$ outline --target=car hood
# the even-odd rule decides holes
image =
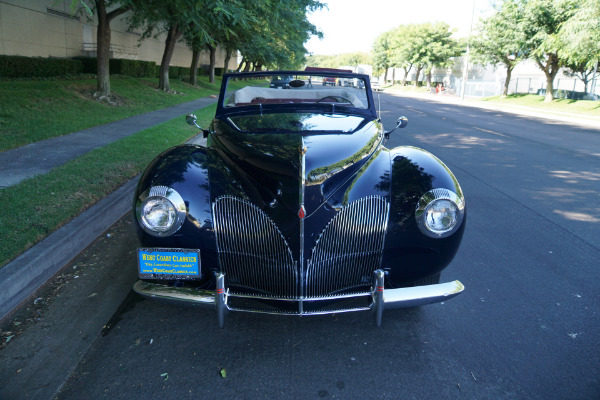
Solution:
[[[212,145],[228,162],[238,179],[243,184],[245,193],[258,206],[280,202],[295,214],[303,205],[307,218],[313,213],[363,166],[380,145],[383,131],[380,123],[372,118],[334,114],[308,113],[278,113],[272,114],[231,117],[226,120],[216,120],[213,126]]]

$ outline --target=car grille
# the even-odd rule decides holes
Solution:
[[[306,297],[311,298],[328,296],[352,289],[371,286],[373,270],[380,268],[385,233],[387,226],[389,210],[389,203],[379,196],[371,196],[353,202],[337,213],[324,229],[313,250],[311,257],[308,262],[306,285]]]
[[[219,261],[222,271],[226,274],[227,285],[243,291],[247,289],[258,291],[267,296],[287,298],[298,298],[298,268],[292,258],[291,252],[284,238],[278,228],[266,214],[256,206],[245,200],[230,196],[224,196],[217,199],[213,204],[214,223]]]
[[[259,208],[246,200],[230,196],[224,196],[216,199],[213,205],[214,225],[220,266],[226,277],[227,286],[237,295],[257,294],[262,297],[282,299],[300,299],[299,268],[285,239],[273,221]],[[349,292],[364,293],[370,287],[373,271],[380,267],[385,233],[388,221],[389,203],[381,196],[370,196],[350,203],[335,215],[324,228],[312,251],[311,257],[308,261],[303,286],[304,299],[326,298],[339,296]]]

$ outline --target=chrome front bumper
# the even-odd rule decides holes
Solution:
[[[381,326],[382,313],[384,309],[404,308],[425,305],[444,301],[452,298],[463,292],[465,286],[458,280],[446,283],[395,289],[384,289],[384,273],[381,269],[374,272],[372,292],[363,294],[357,294],[357,296],[366,296],[371,298],[370,304],[360,308],[331,310],[324,312],[303,312],[301,305],[300,310],[292,315],[300,315],[334,313],[353,311],[370,310],[374,312],[377,326]],[[242,310],[228,306],[228,297],[240,297],[229,294],[225,287],[224,280],[224,274],[218,274],[216,280],[217,286],[215,290],[203,290],[163,285],[139,280],[132,286],[135,292],[145,297],[167,301],[182,302],[216,309],[219,327],[224,327],[224,316],[227,311],[244,311],[270,313],[274,312],[255,310]],[[328,297],[320,299],[262,299],[266,300],[273,300],[305,302],[312,302],[325,301],[329,302],[353,296],[346,296],[340,297]]]

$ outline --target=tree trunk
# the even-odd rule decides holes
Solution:
[[[429,69],[427,72],[427,89],[430,90],[431,90],[432,84],[432,69]]]
[[[241,61],[236,70],[236,72],[240,72],[242,70],[242,66],[244,66],[246,62],[246,60],[244,56],[242,60],[243,61]]]
[[[224,73],[227,73],[229,70],[229,63],[231,59],[232,54],[232,50],[230,49],[226,49],[226,55],[224,61]]]
[[[209,51],[209,83],[215,83],[215,74],[216,52],[216,46],[207,45],[207,47]]]
[[[385,67],[384,80],[384,84],[388,83],[387,82],[388,71],[389,67],[387,66]]]
[[[251,67],[251,62],[247,60],[246,61],[246,65],[244,67],[243,72],[249,72]]]
[[[503,89],[502,96],[500,97],[507,97],[508,95],[508,90],[511,78],[512,71],[514,67],[514,66],[509,64],[505,64],[507,68],[506,78],[505,81]]]
[[[110,95],[110,90],[109,55],[111,39],[111,32],[110,28],[104,0],[95,0],[98,24],[97,29],[97,44],[96,48],[97,64],[97,91],[95,95],[97,97]]]
[[[175,25],[170,26],[165,44],[165,49],[162,58],[159,74],[159,90],[168,91],[170,90],[169,77],[169,70],[170,62],[172,58],[174,51],[175,45],[181,33],[177,24],[173,24]]]
[[[553,82],[556,75],[559,69],[560,65],[558,57],[556,54],[549,54],[545,67],[540,60],[536,60],[538,65],[544,72],[546,76],[546,91],[545,102],[552,102],[554,98],[553,91]]]
[[[421,65],[417,67],[415,79],[414,87],[418,87],[418,85],[420,73],[423,67]]]
[[[395,85],[395,69],[397,68],[393,67],[392,70],[392,85]]]
[[[200,54],[200,50],[195,48],[193,49],[192,60],[190,70],[190,84],[194,86],[197,86],[197,72],[199,61]]]
[[[95,0],[98,23],[97,30],[97,43],[96,47],[97,67],[97,92],[93,95],[97,97],[110,95],[110,79],[109,64],[110,54],[111,34],[110,23],[112,19],[130,10],[131,7],[121,7],[114,10],[109,13],[106,12],[106,7],[105,0]]]
[[[412,66],[412,65],[409,67],[404,67],[404,74],[402,82],[402,86],[406,86],[407,78],[410,70]]]

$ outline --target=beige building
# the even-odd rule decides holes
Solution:
[[[89,17],[80,6],[75,12],[71,8],[71,0],[0,0],[0,55],[18,55],[32,57],[58,57],[95,56],[97,23],[96,16]],[[126,13],[111,22],[111,57],[150,61],[160,64],[164,48],[165,35],[159,37],[146,39],[140,43],[140,32],[129,31],[125,20],[128,14]],[[178,42],[171,62],[173,66],[189,67],[191,63],[192,53],[183,42]],[[216,67],[222,67],[225,54],[218,48],[216,58]],[[210,62],[208,52],[203,52],[200,58],[200,65],[206,65]],[[234,59],[230,63],[230,68],[234,68]]]

